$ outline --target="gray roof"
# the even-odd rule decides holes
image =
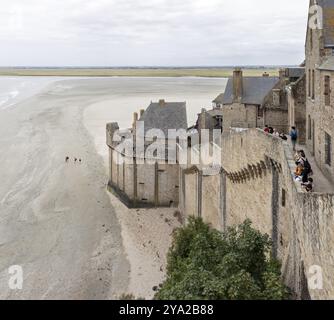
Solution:
[[[279,81],[279,77],[267,77],[261,76],[263,77],[243,77],[243,94],[242,98],[241,103],[245,104],[249,104],[262,105],[265,98],[269,93],[275,86]],[[226,104],[233,104],[233,79],[229,78],[225,91],[224,96],[223,94],[222,99],[219,103]]]
[[[151,102],[151,103],[144,113],[140,119],[140,121],[143,121],[145,126],[145,132],[151,129],[158,129],[162,130],[167,137],[169,129],[188,129],[187,121],[187,117],[186,102],[173,102],[155,103]]]
[[[224,97],[224,93],[220,93],[222,94],[218,95],[218,97],[216,97],[213,101],[213,103],[220,104],[218,103],[222,103]]]
[[[290,78],[298,78],[302,77],[305,73],[305,68],[301,67],[296,67],[292,68],[287,68],[286,71],[286,76]]]
[[[334,56],[329,56],[331,57],[328,57],[318,69],[323,70],[334,71]]]
[[[322,7],[323,11],[323,18],[324,38],[324,42],[326,47],[334,47],[334,0],[318,0],[318,5]]]
[[[210,110],[207,112],[211,117],[222,116],[223,114],[222,109],[220,108],[218,109],[214,109]]]

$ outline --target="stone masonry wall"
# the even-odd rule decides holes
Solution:
[[[118,197],[129,207],[169,207],[178,205],[179,197],[179,167],[176,165],[168,164],[166,160],[153,161],[153,164],[148,163],[148,159],[146,159],[144,165],[140,163],[139,159],[133,159],[118,151],[116,148],[119,142],[114,142],[112,138],[114,134],[119,128],[117,123],[107,124],[106,132],[107,144],[109,148],[109,179],[108,186],[109,190],[115,192]]]
[[[180,207],[181,211],[186,208],[186,215],[201,215],[204,220],[220,230],[233,225],[241,223],[247,218],[253,220],[253,226],[261,231],[269,234],[273,240],[273,252],[283,263],[282,269],[285,282],[296,294],[295,298],[334,299],[333,263],[334,259],[334,253],[332,249],[334,242],[334,195],[310,194],[304,193],[299,184],[294,181],[292,174],[295,167],[291,150],[288,144],[280,139],[265,134],[257,129],[251,129],[243,132],[232,132],[223,134],[222,150],[223,168],[221,173],[213,176],[198,178],[197,173],[188,172],[180,195],[185,201]],[[310,268],[315,265],[322,268],[324,281],[322,290],[312,290],[308,287],[307,280],[310,276]],[[199,189],[202,190],[202,197],[198,202]],[[227,177],[224,183],[222,177]]]

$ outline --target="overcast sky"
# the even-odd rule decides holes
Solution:
[[[299,64],[304,58],[304,46],[309,0],[142,0],[1,0],[0,13],[0,66],[158,66],[187,66],[248,65]]]

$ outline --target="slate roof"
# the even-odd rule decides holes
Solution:
[[[212,103],[221,104],[222,102],[224,97],[224,93],[222,93],[212,101],[214,102]]]
[[[167,137],[169,129],[183,129],[187,130],[188,127],[187,122],[187,117],[186,102],[170,102],[158,103],[151,102],[151,103],[142,116],[139,120],[144,122],[145,128],[145,132],[151,129],[161,129]]]
[[[243,94],[242,98],[241,103],[245,104],[249,104],[262,105],[265,98],[274,87],[279,81],[279,77],[265,77],[243,77]],[[229,78],[224,94],[219,96],[213,101],[217,103],[228,104],[233,104],[233,79]]]
[[[329,56],[331,57],[328,57],[318,69],[321,70],[334,71],[334,56]]]
[[[334,0],[318,0],[317,2],[319,6],[323,7],[323,18],[324,38],[324,42],[326,47],[334,47]]]
[[[305,68],[301,67],[297,67],[293,68],[287,68],[286,71],[286,76],[290,78],[298,78],[302,77],[305,73]]]

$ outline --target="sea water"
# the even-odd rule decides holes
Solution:
[[[13,106],[17,103],[27,98],[36,94],[49,84],[59,79],[48,77],[0,77],[0,110],[5,110]]]

